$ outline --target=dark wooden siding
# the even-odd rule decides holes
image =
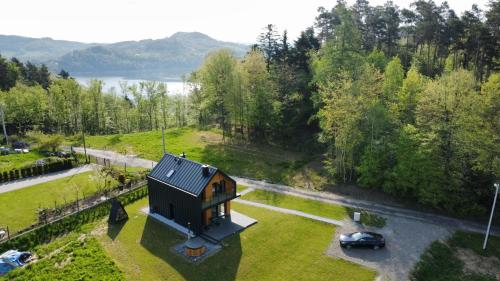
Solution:
[[[152,179],[148,178],[149,203],[151,212],[159,214],[167,218],[171,218],[170,208],[170,204],[173,204],[174,214],[174,221],[186,227],[189,221],[191,224],[191,229],[198,234],[202,232],[202,227],[201,198],[189,194]]]

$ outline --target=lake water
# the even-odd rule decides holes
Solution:
[[[136,85],[138,86],[141,81],[148,81],[146,80],[136,79],[132,79],[120,77],[74,77],[81,85],[88,86],[90,79],[96,79],[100,80],[104,82],[103,91],[108,92],[113,88],[119,94],[121,94],[121,89],[119,83],[121,81],[127,81],[128,86]],[[172,95],[179,94],[186,95],[190,88],[181,81],[164,80],[158,82],[163,82],[167,84],[167,88],[168,94]]]

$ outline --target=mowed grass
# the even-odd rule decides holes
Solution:
[[[329,218],[339,220],[346,218],[349,214],[349,210],[343,206],[331,204],[315,200],[307,199],[295,196],[264,190],[257,189],[246,194],[241,197],[242,199],[256,202],[279,207],[296,210],[315,215]]]
[[[237,185],[237,191],[238,193],[243,191],[247,189],[248,187],[244,185]]]
[[[411,276],[411,280],[416,281],[445,281],[449,280],[458,281],[493,281],[498,280],[492,275],[485,272],[480,272],[474,267],[474,272],[468,271],[464,271],[464,262],[459,258],[458,249],[465,249],[470,250],[474,253],[468,253],[468,259],[475,261],[475,263],[480,264],[487,269],[496,269],[497,275],[500,270],[500,237],[490,236],[487,251],[482,250],[483,241],[484,237],[483,234],[458,231],[447,241],[437,241],[431,244],[422,255],[420,260],[412,271]],[[497,257],[496,261],[488,259],[481,261],[481,257]],[[475,257],[471,256],[478,255]]]
[[[355,210],[361,212],[361,224],[380,228],[385,226],[386,222],[385,218],[363,210],[356,210],[356,209],[306,198],[264,190],[256,189],[242,196],[242,199],[274,206],[301,211],[307,213],[332,219],[341,220],[348,217],[352,218]]]
[[[14,169],[18,169],[27,166],[31,165],[37,160],[42,159],[46,157],[35,150],[28,153],[22,154],[13,153],[8,155],[0,155],[0,172],[7,171]]]
[[[106,250],[129,280],[265,280],[374,280],[376,274],[373,270],[342,260],[326,256],[325,252],[333,236],[335,228],[330,225],[299,217],[234,203],[233,209],[258,220],[258,223],[243,231],[224,240],[222,250],[198,264],[191,264],[170,250],[174,245],[184,242],[185,238],[161,223],[143,214],[139,209],[147,205],[147,200],[141,200],[126,208],[130,218],[124,225],[112,226],[98,237]]]
[[[188,159],[212,165],[217,167],[230,174],[285,183],[300,187],[305,186],[311,187],[311,184],[304,181],[320,182],[324,183],[325,179],[319,176],[317,172],[308,166],[312,159],[310,155],[290,151],[271,145],[223,143],[221,134],[215,130],[204,131],[193,128],[166,129],[166,148],[168,152],[175,154],[186,153]],[[143,158],[158,161],[163,155],[161,130],[137,133],[100,136],[86,136],[86,146],[93,148],[111,150],[125,154],[136,155]],[[79,135],[66,140],[68,145],[83,146],[83,143]]]
[[[87,196],[97,191],[99,186],[103,186],[104,179],[99,178],[95,172],[91,171],[64,178],[59,179],[13,191],[4,193],[0,193],[0,226],[8,226],[12,233],[27,227],[37,222],[37,209],[40,207],[45,208],[49,207],[53,208],[55,204],[62,204],[66,202],[72,202],[76,200],[77,196],[81,199],[85,195]],[[112,185],[117,183],[114,180],[110,179]]]
[[[78,232],[74,232],[64,237],[59,238],[48,244],[38,246],[33,251],[37,256],[39,260],[24,267],[12,271],[0,278],[0,280],[17,280],[21,281],[44,280],[66,280],[70,281],[77,280],[124,280],[121,272],[111,258],[107,256],[104,250],[98,241],[93,237]]]

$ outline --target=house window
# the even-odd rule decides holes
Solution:
[[[220,190],[221,192],[225,192],[226,191],[226,187],[225,182],[224,180],[221,180],[220,185]]]

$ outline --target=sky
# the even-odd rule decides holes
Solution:
[[[2,0],[0,6],[0,35],[18,35],[32,37],[49,37],[55,39],[86,42],[107,43],[130,40],[155,39],[167,37],[178,31],[196,31],[204,33],[219,40],[249,44],[254,42],[265,26],[270,23],[275,24],[280,31],[288,30],[289,38],[294,39],[306,28],[312,25],[319,5],[329,9],[335,5],[336,0],[302,0],[298,1],[272,0],[154,0]],[[489,0],[448,0],[449,6],[459,14],[468,9],[475,3],[484,10]],[[413,0],[394,0],[393,2],[400,7],[408,7]],[[387,0],[370,0],[371,5],[382,5]],[[349,5],[355,0],[348,0]],[[438,4],[443,1],[435,0]]]

